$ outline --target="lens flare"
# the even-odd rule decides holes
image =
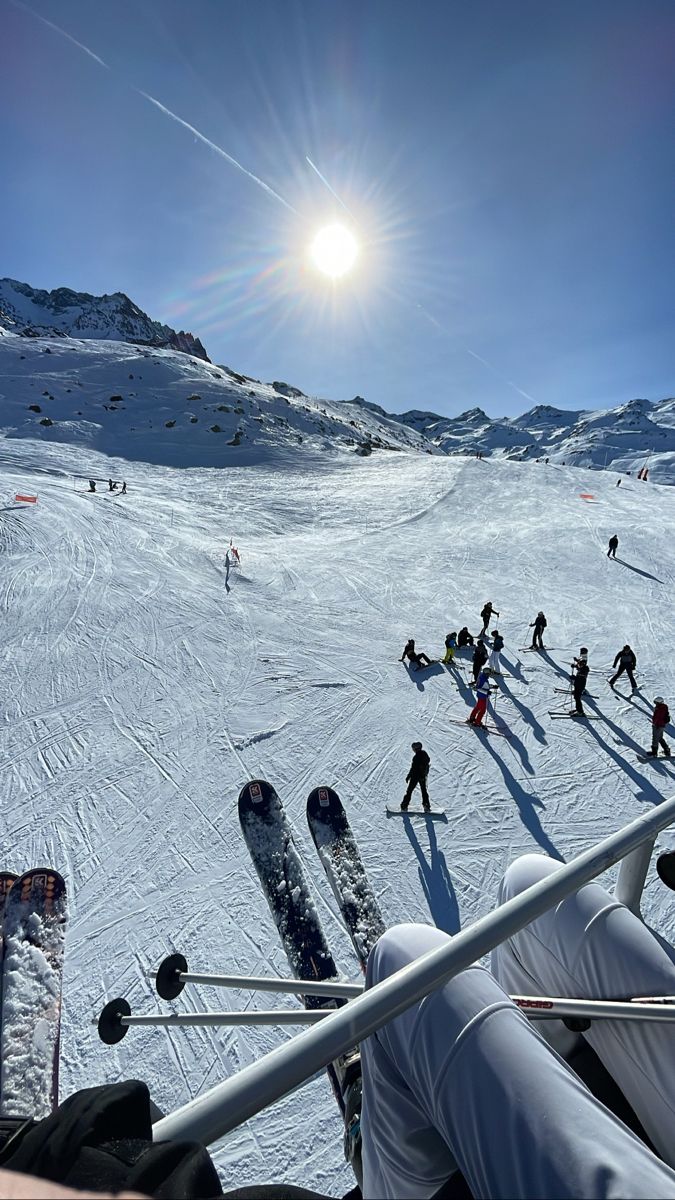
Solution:
[[[337,223],[325,227],[318,232],[311,246],[311,256],[315,264],[320,271],[331,278],[336,279],[348,273],[354,265],[359,253],[359,248],[356,240],[350,231],[343,225]]]

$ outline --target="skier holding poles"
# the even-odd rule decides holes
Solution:
[[[541,609],[536,617],[534,622],[530,624],[529,628],[533,628],[534,632],[532,638],[531,649],[544,649],[543,640],[542,641],[543,632],[547,625],[546,617]]]
[[[579,656],[574,658],[572,665],[573,672],[572,677],[572,690],[575,703],[575,707],[570,714],[572,716],[586,716],[582,703],[582,696],[585,690],[589,673],[588,656],[588,651],[586,647],[581,647]]]
[[[499,617],[500,613],[493,608],[491,601],[486,602],[486,603],[481,611],[481,617],[483,624],[481,632],[481,635],[485,635],[491,618],[493,615]]]

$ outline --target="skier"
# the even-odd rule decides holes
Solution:
[[[582,696],[585,690],[589,673],[588,656],[588,651],[586,647],[581,647],[579,656],[575,657],[572,664],[573,672],[572,677],[572,688],[575,705],[575,709],[571,711],[570,716],[585,715],[585,711],[582,704]]]
[[[489,661],[490,669],[496,673],[500,673],[500,653],[504,645],[504,639],[496,628],[491,635],[493,639],[492,650]]]
[[[534,629],[531,646],[532,649],[544,649],[543,640],[542,641],[543,632],[547,625],[547,622],[544,613],[540,610],[535,620],[529,627]]]
[[[109,492],[111,492],[115,490],[116,485],[110,477],[108,483],[109,488]]]
[[[614,669],[619,663],[619,668],[609,680],[610,687],[614,688],[615,681],[625,672],[628,676],[633,693],[638,690],[633,673],[636,667],[636,657],[630,646],[627,644],[616,654],[613,664]]]
[[[488,659],[488,650],[484,638],[479,635],[473,657],[472,666],[473,678],[471,682],[471,686],[475,686],[481,671]]]
[[[123,481],[121,490],[121,494],[126,494],[127,492],[127,488],[126,481]]]
[[[662,747],[664,756],[671,757],[671,751],[665,740],[664,733],[665,727],[670,723],[670,716],[667,704],[662,696],[657,696],[654,700],[654,708],[652,716],[652,743],[649,757],[657,757],[659,744]]]
[[[431,661],[425,653],[416,651],[414,639],[410,638],[406,644],[399,662],[403,662],[407,656],[411,665],[418,669],[423,665],[431,665]],[[424,658],[424,664],[421,662]]]
[[[458,633],[457,642],[458,647],[460,648],[466,645],[474,645],[474,637],[469,633],[468,629],[465,625]]]
[[[651,1145],[640,1140],[598,1100],[547,1044],[559,1022],[529,1022],[509,999],[509,993],[596,997],[674,994],[675,965],[646,925],[595,881],[552,908],[494,950],[490,970],[474,964],[362,1042],[363,1088],[363,1197],[389,1197],[446,1195],[503,1196],[605,1200],[610,1196],[674,1197],[675,1182],[672,1116],[675,1100],[671,1025],[636,1021],[593,1022],[593,1047],[642,1123]],[[416,925],[389,928],[371,951],[365,987],[373,987],[451,940],[447,934],[430,926]],[[511,864],[500,886],[499,903],[504,904],[557,871],[560,864],[543,855],[526,855]]]
[[[477,700],[466,722],[475,726],[483,727],[482,721],[487,709],[488,700],[491,690],[490,684],[491,674],[491,669],[488,665],[480,674],[478,680],[476,688],[477,692]]]
[[[89,492],[95,493],[96,491],[96,481],[91,479],[89,481]]]
[[[422,803],[425,811],[429,811],[430,803],[427,788],[427,780],[430,764],[429,754],[424,750],[421,742],[412,743],[413,759],[406,780],[408,784],[401,806],[402,811],[407,811],[414,787],[419,786],[422,797]]]
[[[442,663],[444,664],[452,663],[457,645],[457,635],[455,631],[446,635],[445,642],[445,654]]]
[[[609,539],[607,557],[611,557],[616,558],[616,551],[618,547],[618,536],[615,534]]]
[[[621,485],[621,479],[620,477],[617,481],[616,485],[617,487]]]
[[[490,620],[493,615],[500,616],[500,613],[493,608],[491,601],[486,602],[486,603],[481,611],[481,618],[483,622],[483,626],[481,632],[484,635],[487,631]]]

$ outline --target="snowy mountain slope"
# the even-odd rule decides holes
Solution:
[[[144,973],[172,949],[185,952],[194,969],[287,974],[277,935],[238,827],[236,802],[241,783],[255,775],[272,779],[286,803],[317,904],[337,960],[347,976],[356,976],[357,965],[306,827],[303,804],[311,786],[325,782],[339,788],[387,922],[418,919],[454,931],[494,906],[499,876],[514,855],[530,849],[569,857],[673,792],[674,767],[637,761],[649,735],[649,702],[657,692],[675,700],[675,679],[669,637],[672,628],[674,491],[573,468],[409,453],[318,458],[302,445],[293,457],[233,470],[175,469],[126,460],[129,495],[87,494],[72,477],[120,475],[119,464],[88,448],[9,437],[0,445],[3,643],[1,647],[0,772],[3,867],[16,870],[48,859],[66,875],[72,897],[65,986],[62,1090],[140,1074],[165,1111],[183,1103],[289,1036],[279,1029],[133,1030],[117,1048],[103,1047],[92,1024],[106,1000],[124,994],[138,1013],[161,1008]],[[341,1127],[327,1081],[322,1077],[232,1134],[215,1151],[224,1184],[285,1180],[339,1195],[351,1185],[341,1158]],[[487,739],[460,724],[472,701],[465,679],[437,666],[418,677],[397,660],[410,634],[432,655],[441,653],[445,633],[466,623],[476,632],[479,610],[489,597],[500,612],[508,677],[502,678],[496,712],[514,737]],[[386,821],[383,803],[401,795],[415,737],[431,752],[431,795],[448,810],[448,824]],[[563,708],[566,664],[582,642],[590,648],[593,723],[552,722],[547,710]],[[637,651],[641,691],[632,703],[605,682],[614,654],[628,639]],[[188,987],[174,1009],[269,1007],[269,999]],[[644,911],[663,933],[675,935],[674,906],[650,869]],[[534,615],[543,606],[549,621],[547,655],[523,654]],[[224,555],[230,536],[240,546],[242,570],[228,572]],[[39,495],[34,508],[14,505],[16,491]],[[618,532],[618,561],[606,559],[606,539]]]
[[[0,279],[0,324],[24,336],[71,336],[83,339],[126,341],[174,349],[210,361],[198,338],[182,331],[178,333],[168,326],[152,320],[124,294],[119,292],[99,297],[61,287],[48,292],[9,278]]]
[[[437,451],[425,438],[394,419],[364,411],[358,404],[319,401],[282,382],[265,384],[182,353],[114,341],[82,341],[71,338],[24,338],[11,333],[0,339],[0,434],[6,438],[39,438],[47,443],[73,443],[118,457],[177,466],[205,466],[265,461],[271,452],[285,458],[299,448],[364,455],[379,449]]]

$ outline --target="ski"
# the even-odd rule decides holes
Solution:
[[[48,867],[26,871],[12,884],[5,898],[3,921],[3,943],[4,947],[2,1009],[0,1020],[0,1112],[1,1116],[43,1118],[57,1106],[62,981],[66,920],[66,887],[61,875]]]
[[[560,694],[567,695],[571,697],[571,692],[569,688],[560,688],[554,687],[553,691]],[[584,692],[583,695],[591,699],[595,699],[599,698],[596,695],[589,692]]]
[[[600,715],[594,715],[583,713],[556,711],[549,711],[548,714],[552,719],[597,720],[602,719]]]
[[[638,753],[636,756],[639,761],[643,763],[652,763],[668,761],[670,756],[665,755],[658,757],[656,755],[646,754],[643,755]]]
[[[504,737],[510,738],[512,735],[511,731],[503,730],[497,728],[493,726],[473,724],[466,719],[462,720],[461,719],[447,718],[449,722],[460,726],[464,726],[477,731]]]
[[[312,837],[363,970],[366,966],[369,953],[386,928],[373,890],[364,866],[343,805],[339,796],[331,787],[314,788],[307,798],[307,820]]]
[[[400,816],[404,817],[417,816],[428,817],[434,819],[446,819],[446,812],[445,808],[433,806],[428,809],[417,807],[403,809],[399,806],[391,804],[386,804],[386,813],[390,816]]]
[[[3,932],[5,900],[11,888],[19,877],[16,873],[4,871],[0,873],[0,1045],[1,1040],[2,1000],[2,984],[4,953],[4,941]]]

